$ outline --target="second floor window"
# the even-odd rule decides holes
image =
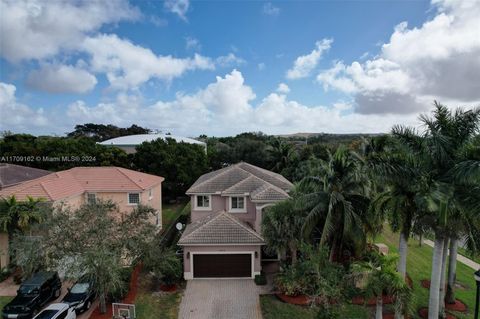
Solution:
[[[87,203],[90,204],[95,204],[96,202],[96,194],[90,193],[88,193],[87,196]]]
[[[231,197],[231,202],[230,200],[231,206],[230,204],[230,209],[234,211],[245,211],[245,197]]]
[[[210,207],[210,196],[208,195],[197,195],[196,198],[196,208],[203,209],[209,209]]]
[[[136,205],[140,203],[140,194],[138,193],[129,193],[128,196],[128,204],[132,205]]]

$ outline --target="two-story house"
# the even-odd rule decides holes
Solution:
[[[262,215],[265,208],[289,197],[288,192],[292,187],[291,183],[281,175],[252,165],[244,162],[237,164],[203,175],[187,190],[187,195],[191,195],[191,223],[187,226],[180,239],[178,245],[183,246],[184,262],[184,276],[186,280],[198,278],[252,278],[261,272],[262,266],[262,247],[265,243],[261,233],[261,227]]]
[[[19,201],[24,201],[29,197],[42,199],[55,207],[65,205],[72,209],[78,208],[83,204],[100,200],[110,200],[118,205],[118,211],[122,214],[128,214],[140,203],[156,209],[156,216],[153,216],[151,222],[161,228],[162,222],[162,192],[161,185],[164,179],[163,177],[143,173],[119,167],[77,167],[68,170],[51,173],[45,176],[34,179],[0,190],[0,199],[14,196]],[[9,262],[8,234],[2,233],[0,237],[0,266],[4,268]]]

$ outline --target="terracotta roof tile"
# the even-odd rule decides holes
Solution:
[[[117,167],[77,167],[68,170],[50,174],[0,191],[0,197],[8,197],[14,195],[19,200],[24,200],[29,196],[54,201],[86,192],[103,192],[110,191],[114,192],[133,191],[143,191],[162,182],[165,178],[157,176]]]

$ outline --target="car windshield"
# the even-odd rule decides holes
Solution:
[[[87,283],[77,283],[71,288],[70,292],[76,294],[84,293],[88,291],[89,287],[89,284]]]
[[[45,310],[44,310],[38,314],[35,318],[36,319],[50,319],[54,317],[57,314],[58,310],[54,310],[49,309]]]
[[[34,285],[21,285],[19,288],[18,292],[23,295],[28,295],[38,293],[39,289],[39,287]]]

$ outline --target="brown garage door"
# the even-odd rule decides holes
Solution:
[[[234,277],[251,277],[252,273],[251,254],[197,254],[193,256],[193,272],[194,278],[211,278]]]

